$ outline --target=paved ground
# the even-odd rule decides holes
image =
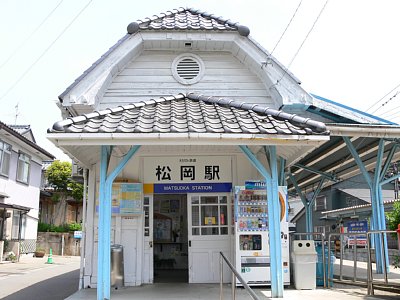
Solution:
[[[196,284],[174,283],[158,283],[158,284],[135,287],[124,288],[116,290],[111,290],[111,300],[137,300],[142,299],[153,300],[171,300],[175,299],[198,300],[202,299],[206,300],[219,299],[219,284]],[[292,287],[285,288],[284,293],[284,299],[295,300],[301,299],[318,300],[354,300],[367,299],[371,300],[380,299],[386,299],[391,300],[400,299],[400,295],[384,291],[375,290],[375,296],[367,296],[367,289],[362,287],[353,286],[335,283],[332,289],[317,288],[316,290],[297,290]],[[70,297],[66,300],[96,300],[96,289],[81,290]],[[353,274],[353,261],[343,261],[342,272],[345,278],[352,278]],[[357,279],[362,279],[367,278],[367,263],[357,262]],[[254,290],[260,299],[270,299],[271,293],[270,288],[255,288]],[[400,283],[400,270],[392,268],[389,277],[389,282],[396,282]],[[236,299],[241,300],[250,299],[249,295],[242,288],[236,289]],[[229,285],[224,285],[224,299],[231,299],[231,291]],[[337,259],[334,267],[336,276],[340,276],[340,268],[339,261]],[[376,280],[384,276],[374,274]]]
[[[38,258],[23,256],[18,263],[12,263],[6,262],[0,264],[0,299],[12,300],[23,299],[51,300],[64,299],[78,290],[80,257],[53,256],[53,264],[47,264],[47,256],[43,258]]]
[[[176,299],[195,300],[206,300],[219,299],[219,288],[218,284],[192,284],[176,283],[172,284],[160,283],[159,284],[149,285],[138,287],[124,288],[117,290],[111,290],[111,300],[162,300],[172,300]],[[399,295],[378,292],[374,297],[370,296],[366,296],[367,293],[365,289],[357,288],[346,286],[341,286],[334,289],[325,289],[319,288],[315,290],[297,290],[290,288],[284,290],[284,300],[299,300],[303,299],[312,300],[357,300],[366,299],[370,300],[383,299],[392,300],[399,299]],[[82,290],[66,299],[68,300],[96,300],[96,289]],[[271,294],[270,289],[262,288],[256,288],[254,289],[260,300],[270,299]],[[251,299],[244,289],[239,288],[236,292],[236,299],[239,300]],[[229,285],[224,287],[224,299],[231,299],[231,293]]]
[[[96,289],[87,289],[76,292],[78,288],[79,268],[80,257],[69,257],[53,256],[53,264],[46,264],[47,258],[23,257],[19,263],[0,263],[0,299],[10,300],[27,299],[53,300],[57,299],[80,300],[96,300]],[[122,288],[111,291],[111,300],[136,299],[155,299],[160,300],[189,299],[219,299],[219,284],[158,283],[153,285],[147,285],[139,287]],[[367,297],[367,290],[363,288],[335,283],[334,288],[330,289],[317,288],[316,290],[296,290],[290,287],[284,289],[284,299],[336,300],[385,299],[393,300],[400,299],[400,295],[376,290],[374,297]],[[345,261],[342,269],[345,277],[353,276],[353,261]],[[260,299],[270,299],[270,288],[256,288],[255,290]],[[357,278],[366,278],[366,264],[359,262],[357,268]],[[388,278],[390,282],[400,282],[400,269],[393,269]],[[238,300],[250,298],[244,290],[240,288],[236,291]],[[224,285],[224,299],[231,299],[230,285]],[[337,260],[335,266],[335,275],[339,276],[339,261]],[[374,274],[376,278],[383,276]]]

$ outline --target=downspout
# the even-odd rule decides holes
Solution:
[[[86,245],[86,223],[87,215],[86,217],[87,207],[87,185],[88,169],[85,168],[83,171],[84,183],[83,189],[83,193],[82,224],[82,237],[80,245],[80,252],[81,250],[80,257],[81,257],[80,268],[79,289],[83,289],[84,287],[85,262],[86,257],[85,253]]]

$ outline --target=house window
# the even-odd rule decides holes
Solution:
[[[192,208],[192,235],[228,235],[228,222],[227,215],[228,209],[227,196],[191,196]]]
[[[30,171],[30,168],[31,158],[27,155],[21,152],[20,151],[18,158],[17,176],[17,180],[24,183],[28,183]]]
[[[22,211],[15,210],[13,211],[12,226],[11,235],[11,239],[16,240],[19,238],[19,233],[22,240],[25,236],[26,222],[26,214],[21,212]],[[21,224],[21,228],[20,226]]]
[[[6,176],[8,176],[9,172],[10,161],[11,155],[11,145],[8,144],[0,140],[0,174]]]
[[[317,197],[315,201],[315,211],[323,211],[327,209],[326,202],[326,197],[324,196],[319,196],[321,197]]]

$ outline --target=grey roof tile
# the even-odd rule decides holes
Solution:
[[[132,34],[142,30],[203,30],[226,31],[237,31],[242,35],[247,36],[250,32],[248,28],[239,24],[200,10],[189,8],[181,8],[177,9],[142,19],[128,25],[128,33]]]
[[[210,97],[192,93],[186,95],[180,94],[173,96],[164,97],[104,110],[56,122],[49,131],[55,133],[139,133],[186,133],[190,132],[201,133],[226,133],[304,135],[328,135],[325,124],[269,108],[264,106],[239,102],[229,99],[214,97]]]

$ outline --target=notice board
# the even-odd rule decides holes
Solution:
[[[142,183],[115,183],[112,185],[112,189],[111,204],[112,214],[130,215],[135,214],[141,214],[143,210],[142,195]],[[96,204],[96,211],[98,214],[99,204],[99,191],[97,191]]]

